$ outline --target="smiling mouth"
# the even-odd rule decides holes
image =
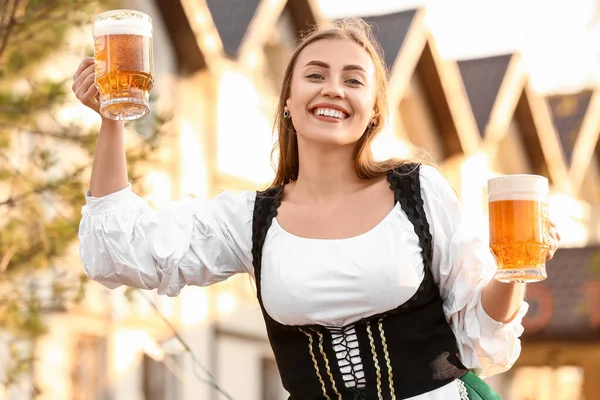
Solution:
[[[317,116],[318,117],[326,117],[335,119],[340,120],[344,120],[349,117],[348,116],[345,112],[335,109],[323,107],[317,107],[312,110],[313,115]]]

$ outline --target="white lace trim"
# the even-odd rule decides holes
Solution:
[[[459,391],[460,397],[461,400],[469,400],[469,398],[467,390],[465,385],[463,381],[459,379],[456,380]]]

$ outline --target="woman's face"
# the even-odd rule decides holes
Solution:
[[[299,139],[326,145],[340,146],[356,143],[360,138],[373,118],[376,88],[374,64],[369,54],[351,39],[322,39],[305,47],[298,56],[292,75],[290,95],[286,102],[295,129]]]

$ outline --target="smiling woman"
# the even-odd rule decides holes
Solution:
[[[323,146],[328,143],[339,146],[336,151],[350,153],[350,157],[355,158],[358,177],[368,179],[382,176],[388,171],[402,164],[400,160],[375,161],[371,152],[371,144],[385,124],[387,113],[387,74],[381,55],[381,49],[371,35],[370,30],[361,19],[344,19],[344,24],[329,30],[316,31],[306,37],[293,54],[284,76],[276,119],[279,137],[278,143],[279,155],[278,169],[273,185],[285,184],[298,179],[300,165],[314,165],[314,160],[300,162],[298,147],[308,147],[299,154],[317,156],[319,150],[329,152],[333,149]],[[335,125],[316,124],[321,121],[340,123]]]
[[[211,285],[238,273],[249,273],[256,281],[257,295],[284,387],[294,399],[401,399],[436,400],[499,399],[479,377],[500,373],[510,368],[520,354],[521,319],[527,310],[523,284],[502,284],[492,280],[497,267],[482,233],[471,226],[453,190],[436,169],[397,159],[375,161],[369,145],[384,126],[387,108],[385,68],[368,25],[358,18],[338,21],[333,28],[316,31],[306,37],[294,53],[287,68],[276,116],[279,144],[279,159],[275,181],[267,191],[247,191],[235,196],[226,192],[209,201],[197,198],[171,204],[155,212],[127,186],[122,123],[103,120],[96,151],[90,187],[80,229],[81,255],[86,274],[110,288],[127,285],[174,296],[186,285]],[[73,87],[82,102],[97,111],[91,63],[86,59],[77,71]]]

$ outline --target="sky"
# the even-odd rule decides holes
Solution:
[[[600,82],[600,27],[598,23],[600,0],[386,0],[318,0],[322,12],[329,17],[340,17],[354,15],[362,16],[380,14],[422,6],[426,11],[426,24],[432,32],[443,57],[457,59],[474,58],[516,51],[521,52],[535,89],[544,93],[574,91]]]

